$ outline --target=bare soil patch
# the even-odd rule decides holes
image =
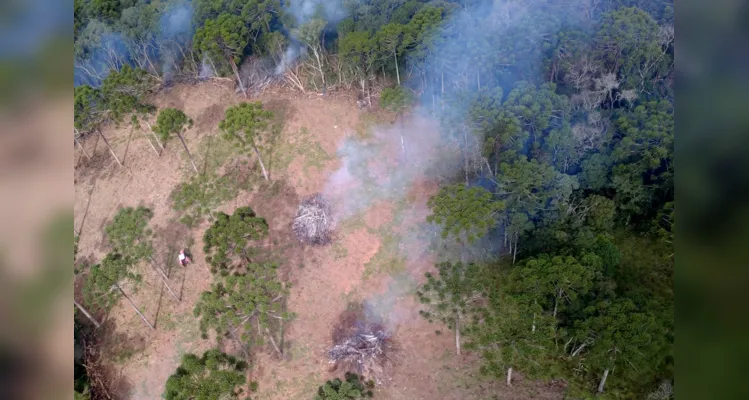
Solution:
[[[256,399],[309,399],[322,382],[340,374],[332,370],[326,354],[331,344],[331,336],[348,304],[358,302],[387,317],[400,351],[389,383],[376,387],[377,399],[459,399],[482,398],[528,398],[533,382],[523,382],[510,389],[491,387],[477,381],[475,355],[454,356],[454,337],[444,326],[430,324],[421,317],[411,291],[435,261],[422,236],[433,234],[423,228],[427,200],[437,189],[437,183],[423,176],[409,176],[400,202],[388,199],[369,204],[359,215],[360,223],[340,228],[333,243],[324,247],[305,247],[296,240],[291,225],[302,198],[323,191],[332,174],[342,165],[337,153],[345,137],[356,137],[366,120],[378,120],[370,114],[362,114],[349,97],[319,96],[268,90],[256,99],[276,114],[276,133],[259,145],[273,181],[265,183],[259,175],[254,156],[238,155],[221,143],[217,126],[228,106],[244,101],[227,86],[213,81],[192,86],[177,85],[153,98],[158,107],[181,107],[196,123],[184,136],[199,166],[206,160],[207,138],[213,143],[208,164],[222,173],[245,175],[252,183],[253,191],[240,190],[237,197],[218,207],[227,213],[247,204],[269,221],[270,237],[257,245],[266,259],[281,262],[281,274],[292,286],[286,306],[297,317],[285,326],[283,359],[269,348],[254,355],[252,378],[260,383]],[[111,125],[102,130],[119,156],[123,156],[124,167],[119,168],[96,135],[83,141],[93,159],[89,160],[76,149],[75,192],[75,229],[80,232],[79,257],[96,263],[108,251],[102,230],[121,206],[144,205],[152,209],[157,262],[169,270],[169,280],[183,300],[173,300],[148,265],[142,265],[143,284],[131,297],[157,329],[149,330],[124,300],[111,311],[105,331],[112,355],[111,366],[121,372],[125,387],[129,388],[126,399],[160,399],[167,377],[171,375],[185,352],[200,353],[216,345],[215,340],[202,340],[192,310],[201,292],[209,288],[212,280],[202,249],[202,236],[208,226],[207,221],[191,230],[178,222],[180,216],[171,209],[170,195],[175,186],[193,174],[180,143],[171,141],[159,158],[137,130],[128,143],[129,127]],[[372,171],[376,181],[383,182],[402,163],[400,141],[393,141],[388,154]],[[406,162],[427,163],[429,151],[415,152],[418,137],[406,137]],[[182,246],[191,249],[195,263],[183,269],[175,257]],[[561,398],[559,389],[540,388],[538,398]],[[223,343],[225,351],[236,351],[229,343]],[[344,190],[357,190],[342,180]]]

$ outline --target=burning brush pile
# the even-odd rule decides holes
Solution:
[[[336,369],[341,368],[348,372],[353,371],[366,378],[374,380],[379,384],[389,378],[389,370],[392,365],[393,345],[390,334],[380,324],[357,321],[345,336],[340,331],[338,335],[334,335],[334,345],[328,352],[330,363],[335,364]]]
[[[322,195],[317,194],[304,200],[300,205],[293,223],[292,227],[299,241],[304,244],[321,245],[325,245],[330,243],[332,238],[333,222],[330,205]]]

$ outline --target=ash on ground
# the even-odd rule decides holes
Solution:
[[[367,379],[371,379],[380,384],[390,379],[390,372],[394,363],[395,348],[391,333],[379,322],[367,321],[361,307],[350,308],[342,314],[338,325],[332,335],[333,345],[328,352],[329,363],[334,364],[334,369],[357,373]]]
[[[304,244],[321,245],[325,245],[331,243],[333,228],[333,223],[331,207],[328,201],[321,194],[317,194],[303,200],[299,207],[295,218],[292,227],[299,241]]]

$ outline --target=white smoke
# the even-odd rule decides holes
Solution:
[[[208,79],[217,76],[217,73],[214,68],[212,62],[210,58],[207,54],[204,54],[202,59],[200,72],[199,75],[199,79],[202,80]]]

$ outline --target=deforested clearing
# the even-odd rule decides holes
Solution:
[[[353,215],[342,218],[335,241],[324,247],[304,247],[291,227],[301,204],[324,189],[327,177],[342,166],[336,150],[360,125],[362,112],[348,96],[329,96],[324,99],[280,90],[257,98],[271,111],[284,117],[283,128],[273,144],[261,143],[261,152],[267,159],[273,182],[265,183],[254,159],[224,145],[217,127],[225,109],[241,101],[231,88],[211,81],[194,85],[177,85],[152,97],[156,106],[179,106],[195,123],[183,136],[199,168],[213,168],[217,174],[233,172],[252,181],[237,189],[235,197],[220,204],[216,210],[231,214],[236,208],[247,205],[268,221],[269,236],[254,246],[260,257],[280,261],[280,273],[292,286],[286,305],[296,315],[284,328],[284,354],[280,357],[269,343],[253,356],[252,380],[258,382],[257,399],[304,399],[326,380],[338,376],[329,363],[330,335],[348,302],[387,292],[393,278],[387,269],[378,270],[363,279],[361,274],[374,262],[392,263],[396,250],[381,247],[389,229],[405,229],[398,215],[422,210],[431,192],[417,189],[403,205],[386,200],[361,206],[360,215],[368,214],[368,209],[391,209],[375,222]],[[213,278],[201,244],[209,219],[191,228],[179,222],[181,214],[172,208],[173,189],[195,173],[179,142],[169,142],[159,157],[138,131],[129,139],[131,128],[111,125],[101,129],[124,165],[120,169],[96,135],[82,140],[90,159],[77,149],[75,177],[75,228],[79,237],[77,263],[97,263],[107,252],[108,244],[103,231],[120,207],[146,206],[153,211],[152,227],[156,264],[163,266],[181,301],[175,301],[148,264],[140,266],[143,283],[130,297],[156,329],[149,329],[124,301],[119,301],[106,317],[103,330],[106,362],[118,374],[115,390],[119,399],[151,399],[160,397],[165,384],[185,353],[201,354],[213,347],[214,338],[202,339],[193,309],[202,291],[209,290]],[[419,306],[405,294],[396,305],[402,327],[395,333],[403,355],[401,363],[393,364],[386,384],[376,386],[377,397],[398,399],[439,398],[471,398],[480,387],[445,387],[446,381],[479,379],[473,360],[445,356],[452,343],[451,335],[434,335],[435,328],[418,315]],[[243,350],[231,340],[220,340],[219,349],[239,357]],[[193,263],[182,269],[177,262],[180,248],[190,247]],[[307,150],[312,144],[327,155],[321,165],[309,166],[310,158],[320,156]],[[415,268],[412,279],[421,279],[421,270]],[[536,390],[546,390],[542,383]]]

